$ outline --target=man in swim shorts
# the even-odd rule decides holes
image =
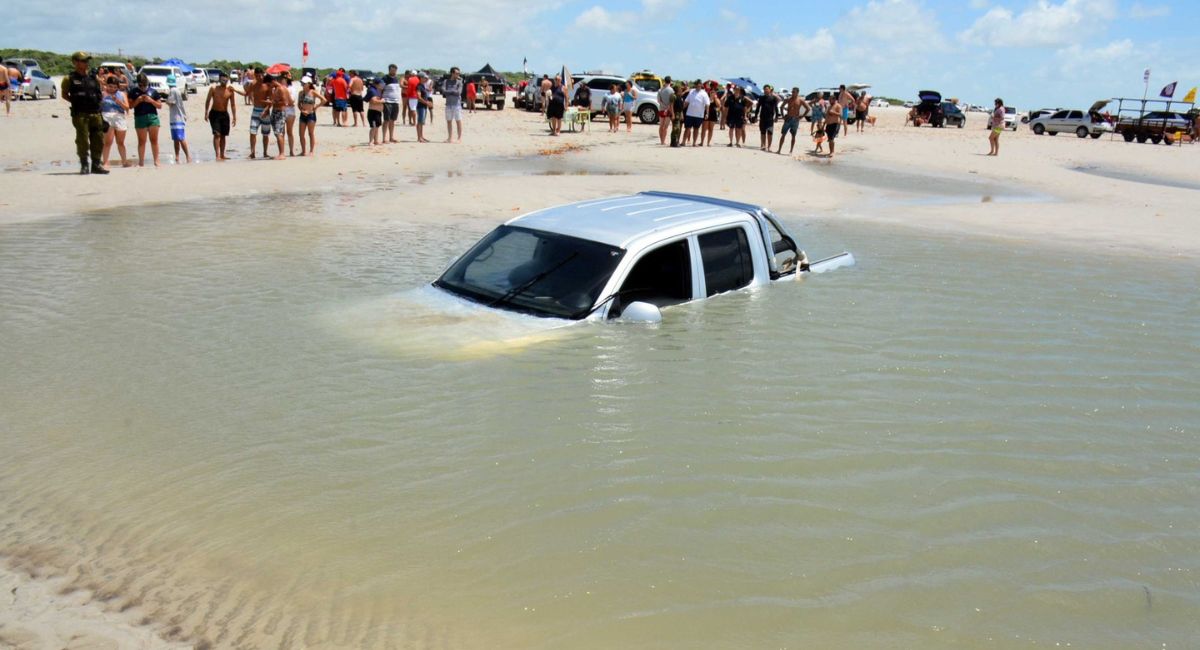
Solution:
[[[257,137],[260,131],[264,136],[263,144],[264,148],[263,156],[267,157],[267,150],[269,142],[270,125],[269,121],[264,122],[264,113],[269,113],[268,109],[270,104],[271,76],[263,74],[256,74],[253,81],[248,84],[246,94],[252,105],[252,112],[249,126],[250,140],[250,159],[256,159]]]
[[[802,110],[807,111],[809,107],[806,101],[800,94],[798,88],[794,87],[789,98],[784,104],[785,116],[777,153],[781,154],[784,142],[789,132],[791,133],[791,143],[789,154],[794,152],[795,141],[799,126]]]
[[[849,92],[844,84],[839,86],[838,102],[841,107],[839,111],[840,123],[848,126],[851,113],[855,104],[855,99],[852,93]]]
[[[221,161],[228,160],[225,154],[226,140],[230,132],[232,119],[232,126],[236,126],[236,102],[234,101],[235,91],[229,83],[230,79],[227,73],[221,72],[217,85],[210,86],[205,105],[204,119],[209,122],[213,135],[213,143],[216,160]]]
[[[660,145],[667,145],[667,135],[671,130],[673,115],[672,108],[674,101],[675,94],[672,84],[671,76],[667,76],[664,80],[662,88],[658,91],[657,96],[659,107],[659,127]]]
[[[830,107],[826,115],[825,133],[827,137],[829,146],[829,152],[828,157],[833,158],[835,150],[835,141],[839,134],[843,120],[843,111],[844,107],[841,103],[840,98],[834,98]]]
[[[760,150],[770,151],[773,138],[774,125],[779,111],[779,96],[774,94],[772,85],[765,85],[764,90],[764,95],[758,102],[758,115],[760,135]]]
[[[6,114],[11,113],[10,86],[10,80],[6,66],[0,64],[0,96],[2,96],[5,104]]]

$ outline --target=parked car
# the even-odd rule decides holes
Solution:
[[[880,98],[876,98],[871,100],[870,107],[875,108],[888,108],[891,106],[890,102],[884,99]]]
[[[591,91],[591,110],[592,118],[603,113],[603,101],[611,86],[615,84],[623,88],[626,80],[620,77],[611,75],[572,75],[572,80],[577,88],[582,85],[586,85]],[[656,93],[640,87],[633,112],[643,124],[654,124],[658,122],[659,106]],[[571,101],[575,97],[572,93]]]
[[[1059,111],[1065,109],[1059,108],[1045,108],[1032,111],[1021,117],[1021,124],[1027,124],[1033,120],[1044,116],[1051,115]]]
[[[39,68],[29,68],[24,76],[24,80],[20,88],[19,95],[25,97],[35,100],[40,99],[43,97],[57,98],[58,94],[57,87],[48,75]]]
[[[1094,139],[1098,138],[1105,133],[1113,133],[1113,125],[1092,113],[1079,110],[1062,110],[1047,116],[1043,116],[1030,121],[1030,128],[1036,135],[1065,133],[1075,133],[1080,139],[1090,136]]]
[[[194,66],[191,75],[192,89],[194,92],[198,92],[200,88],[206,87],[211,83],[216,84],[218,78],[214,77],[210,79],[207,70]]]
[[[29,73],[34,70],[42,70],[40,65],[37,60],[26,58],[12,58],[3,61],[4,65],[10,68],[16,68],[21,74],[23,79],[29,76]]]
[[[1121,135],[1126,142],[1131,142],[1136,139],[1139,143],[1151,142],[1155,144],[1165,141],[1171,145],[1172,136],[1176,133],[1190,133],[1192,128],[1192,120],[1185,114],[1169,111],[1152,111],[1140,116],[1121,116],[1114,128],[1115,132]]]
[[[664,81],[654,73],[648,70],[643,70],[632,74],[629,78],[640,88],[650,92],[656,93],[662,88]]]
[[[910,121],[916,128],[928,123],[935,128],[942,128],[946,122],[945,109],[949,105],[962,119],[962,123],[965,124],[965,115],[951,102],[943,102],[940,92],[930,90],[922,90],[917,93],[920,101],[911,108],[906,124]]]
[[[583,202],[545,209],[513,219],[485,236],[453,263],[432,286],[479,309],[499,310],[572,321],[616,319],[647,322],[661,321],[661,308],[795,277],[854,264],[853,256],[846,252],[811,264],[797,242],[774,216],[762,207],[715,198],[660,192],[645,193]]]
[[[966,121],[966,114],[961,111],[958,106],[950,102],[944,102],[940,105],[943,118],[943,126],[955,126],[958,128],[964,128]]]
[[[177,85],[186,97],[187,85],[187,80],[191,77],[183,73],[181,69],[176,66],[170,66],[158,64],[144,66],[139,70],[139,74],[145,74],[149,80],[150,86],[160,94],[165,96],[169,90],[168,81],[169,75],[174,75],[176,78]]]
[[[206,68],[204,70],[209,80],[209,84],[215,84],[219,83],[220,76],[223,72],[219,69],[215,68]]]
[[[466,83],[474,83],[476,90],[476,104],[482,104],[489,109],[503,110],[505,103],[507,82],[490,64],[486,64],[483,68],[476,72],[464,75],[464,89]],[[491,102],[487,103],[483,93],[483,82],[488,81]],[[465,106],[467,100],[464,93],[463,101]]]

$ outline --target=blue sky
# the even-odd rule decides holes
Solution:
[[[624,74],[646,68],[678,78],[750,76],[762,83],[806,89],[845,82],[872,83],[874,94],[909,98],[924,87],[982,105],[997,96],[1022,109],[1051,105],[1086,105],[1098,97],[1141,96],[1143,69],[1152,68],[1151,95],[1171,80],[1181,82],[1177,98],[1200,81],[1200,8],[1194,0],[863,0],[777,3],[746,0],[424,0],[216,0],[178,5],[152,0],[127,0],[114,4],[80,5],[84,15],[77,27],[64,26],[60,5],[35,2],[16,14],[6,33],[22,35],[13,45],[66,52],[80,48],[208,60],[214,58],[299,62],[300,43],[308,40],[314,65],[382,69],[387,65],[476,68],[488,61],[502,70],[518,69],[526,56],[532,71],[603,69]]]

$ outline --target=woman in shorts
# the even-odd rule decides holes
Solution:
[[[619,118],[622,101],[618,86],[613,84],[608,95],[604,97],[604,109],[609,122],[609,132],[616,133],[619,129]]]
[[[139,166],[144,166],[146,144],[150,143],[154,165],[159,167],[159,155],[158,134],[160,126],[158,111],[162,105],[157,92],[149,86],[148,77],[144,74],[139,74],[137,78],[137,88],[131,89],[128,95],[130,106],[133,110],[138,141]]]
[[[999,139],[1005,125],[1005,113],[1003,100],[997,97],[994,101],[995,107],[989,120],[991,129],[989,134],[990,152],[986,155],[991,156],[998,156],[999,150]]]
[[[315,128],[317,119],[316,110],[327,102],[315,88],[311,77],[305,76],[303,80],[302,88],[296,100],[298,111],[300,151],[300,157],[309,154],[315,154]]]
[[[744,89],[736,85],[732,92],[727,93],[725,104],[726,123],[729,128],[730,136],[730,142],[727,146],[731,147],[736,146],[741,147],[745,140],[745,129],[746,101]]]
[[[122,162],[122,167],[128,167],[130,163],[127,158],[125,139],[127,128],[126,118],[129,107],[128,101],[124,92],[120,91],[120,85],[116,75],[107,77],[105,82],[104,93],[101,100],[101,115],[108,127],[104,135],[104,144],[102,160],[102,166],[108,167],[111,148],[115,140]]]
[[[627,132],[631,132],[632,128],[632,115],[638,94],[635,84],[631,81],[626,81],[622,97],[622,111],[624,115],[626,124]]]

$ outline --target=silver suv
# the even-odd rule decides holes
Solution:
[[[612,86],[616,85],[623,90],[626,79],[617,76],[607,75],[571,75],[577,93],[580,86],[585,85],[591,90],[591,112],[593,116],[603,114],[603,98],[609,93]],[[633,112],[643,124],[654,124],[658,122],[659,106],[656,93],[637,86],[637,95]],[[574,93],[571,99],[573,103]]]

